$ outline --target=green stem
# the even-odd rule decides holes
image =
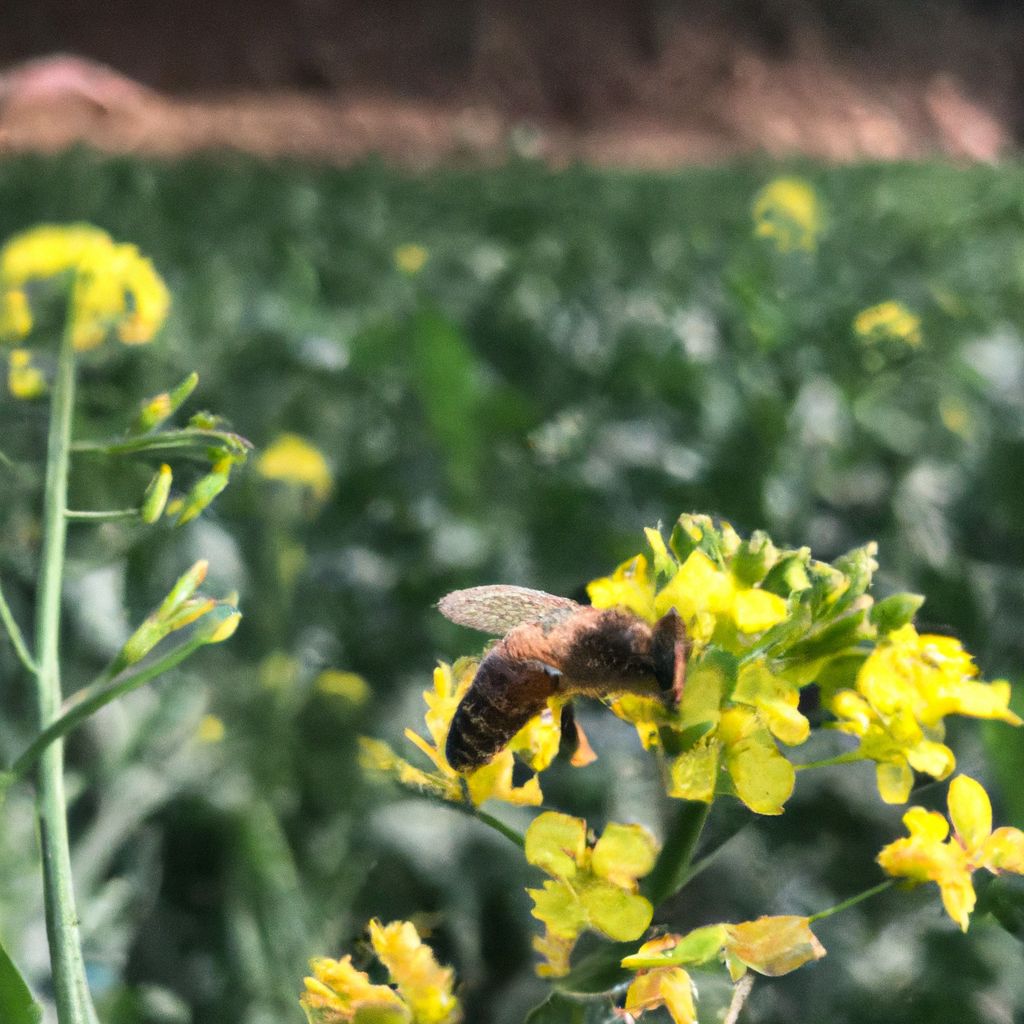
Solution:
[[[80,521],[95,522],[116,521],[130,519],[138,519],[140,515],[139,508],[130,508],[117,510],[65,510],[64,517],[67,521]]]
[[[30,651],[23,635],[0,588],[0,620],[6,629],[16,653],[25,667],[35,675],[38,671],[38,667]]]
[[[138,688],[180,664],[196,650],[209,642],[209,628],[194,636],[159,659],[144,667],[120,672],[108,670],[91,683],[78,691],[64,703],[61,715],[41,731],[11,767],[9,774],[11,781],[17,781],[25,776],[39,757],[50,745],[70,732],[101,707],[123,695]]]
[[[693,801],[680,801],[680,807],[667,832],[665,842],[652,871],[642,882],[641,892],[657,907],[682,887],[687,880],[696,846],[710,811],[710,804]]]
[[[508,839],[522,849],[525,848],[525,838],[519,833],[496,818],[489,814],[478,809],[474,809],[471,813],[480,821]]]
[[[865,900],[887,890],[895,884],[895,879],[888,879],[832,907],[809,916],[808,921],[812,923],[848,909]]]
[[[60,348],[52,396],[48,442],[43,517],[43,543],[38,583],[38,606],[36,624],[37,686],[40,727],[44,731],[59,716],[61,703],[59,637],[66,530],[65,510],[75,381],[75,366],[72,339],[73,308],[69,310]],[[43,865],[45,912],[59,1024],[95,1024],[96,1018],[87,984],[72,882],[63,774],[63,745],[58,739],[45,750],[39,760],[37,809]]]
[[[195,428],[183,428],[121,440],[75,442],[72,446],[73,452],[107,455],[151,454],[156,452],[190,450],[204,457],[209,447],[221,447],[233,454],[243,454],[251,448],[251,444],[239,435],[230,432]]]

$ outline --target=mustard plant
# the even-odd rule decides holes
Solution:
[[[141,533],[166,520],[179,526],[198,515],[226,485],[231,469],[246,460],[249,444],[208,413],[199,414],[180,427],[168,423],[197,387],[196,374],[123,414],[124,432],[101,440],[74,436],[77,370],[83,360],[101,366],[111,343],[133,346],[148,343],[156,336],[168,314],[171,294],[154,267],[133,245],[115,242],[106,232],[86,224],[39,226],[9,240],[0,252],[0,337],[15,346],[9,354],[8,388],[14,400],[49,403],[34,627],[24,631],[0,590],[0,619],[37,696],[38,734],[0,777],[0,803],[11,786],[34,780],[42,858],[44,899],[57,1015],[60,1024],[95,1024],[97,1018],[86,977],[70,862],[62,739],[103,705],[167,672],[201,647],[229,638],[240,620],[235,594],[216,599],[200,592],[208,567],[200,560],[180,577],[157,607],[134,630],[104,670],[93,680],[67,697],[62,693],[60,627],[68,527],[114,522]],[[69,506],[69,469],[72,459],[140,460],[156,465],[136,505],[117,509],[77,509]],[[7,955],[0,948],[0,1017],[8,1024],[38,1020],[42,1012]],[[173,463],[183,457],[209,466],[184,493],[173,494]],[[56,304],[63,313],[63,329],[52,344],[46,339],[48,314]]]

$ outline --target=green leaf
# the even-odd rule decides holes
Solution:
[[[27,984],[0,943],[0,1020],[5,1024],[38,1024],[42,1019],[42,1008],[34,999]]]

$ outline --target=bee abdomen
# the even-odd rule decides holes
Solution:
[[[539,662],[508,657],[499,645],[482,662],[472,683],[453,716],[446,743],[445,755],[452,768],[462,771],[478,768],[490,761],[530,719],[543,711],[547,700],[557,689],[558,672]]]

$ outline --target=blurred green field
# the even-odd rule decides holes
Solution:
[[[335,485],[324,505],[246,469],[200,521],[180,530],[74,527],[66,622],[69,685],[91,678],[186,565],[208,556],[215,587],[239,589],[245,618],[232,643],[204,652],[182,673],[107,710],[69,742],[69,764],[84,795],[71,810],[89,971],[111,1022],[161,1024],[301,1021],[296,999],[307,957],[352,948],[369,917],[416,917],[463,982],[469,1022],[517,1023],[545,990],[531,975],[528,869],[479,823],[364,780],[354,761],[360,732],[401,744],[436,660],[480,651],[481,637],[446,623],[431,606],[451,588],[506,581],[579,597],[584,584],[642,548],[642,528],[702,510],[829,558],[873,538],[880,542],[878,594],[909,589],[928,595],[921,621],[960,636],[990,677],[1020,678],[1024,646],[1024,168],[912,165],[784,168],[814,184],[825,213],[816,250],[782,253],[752,232],[751,200],[781,169],[766,163],[656,175],[513,163],[499,170],[404,173],[373,162],[344,170],[261,164],[238,156],[160,164],[75,154],[0,162],[0,239],[39,222],[90,221],[151,255],[176,297],[171,321],[158,345],[86,361],[79,437],[119,431],[139,400],[198,370],[202,381],[189,409],[212,408],[261,448],[286,431],[306,436],[329,457]],[[963,1022],[1018,1019],[1024,1012],[1018,941],[984,920],[963,938],[926,892],[881,900],[822,928],[826,961],[754,991],[747,1021]],[[785,817],[749,826],[672,910],[674,928],[745,915],[813,912],[875,881],[874,853],[899,830],[899,809],[879,805],[867,770],[859,790],[845,776],[803,780]],[[584,709],[601,760],[577,774],[556,771],[549,798],[598,825],[609,818],[657,821],[656,795],[628,726]],[[29,790],[10,794],[0,827],[0,939],[41,987],[47,970]],[[0,474],[0,575],[17,614],[29,607],[37,544],[38,479]],[[953,736],[963,769],[991,780],[1002,801],[998,820],[1024,827],[1024,742],[1006,726],[966,727]],[[13,653],[0,645],[0,762],[10,763],[33,733],[32,700]],[[922,344],[869,346],[852,329],[858,311],[894,299],[921,316]],[[82,456],[71,480],[76,507],[115,507],[147,480]],[[17,460],[41,458],[46,406],[0,398],[0,449]],[[325,666],[362,674],[373,695],[361,705],[313,687]],[[418,274],[397,267],[395,249],[413,243],[427,252]],[[224,721],[224,740],[204,743],[196,734],[204,713]]]

